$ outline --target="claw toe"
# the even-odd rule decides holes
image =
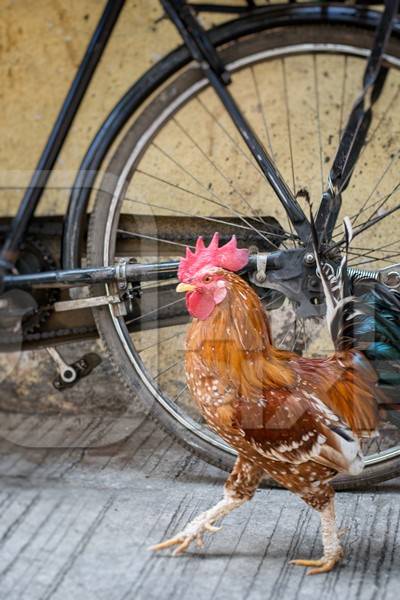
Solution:
[[[222,526],[218,526],[218,527],[207,523],[204,527],[205,527],[206,530],[212,533],[214,533],[222,529]]]
[[[339,563],[343,556],[342,549],[334,556],[329,558],[323,557],[320,559],[313,560],[301,559],[296,559],[289,561],[289,564],[296,565],[296,566],[313,567],[307,571],[307,575],[313,575],[330,572],[334,568],[337,563]]]
[[[315,567],[319,566],[323,564],[323,560],[321,559],[315,560],[297,559],[293,559],[295,560],[290,560],[289,563],[290,564],[298,566],[311,567]]]
[[[327,561],[320,566],[313,569],[311,569],[307,571],[307,575],[313,575],[330,572],[333,569],[337,562],[336,560],[330,560],[332,561]]]
[[[157,551],[165,549],[174,545],[175,545],[181,541],[179,538],[174,537],[158,544],[153,545],[148,548],[148,550],[157,552]]]
[[[216,519],[211,519],[207,522],[202,521],[198,522],[194,521],[188,524],[180,533],[169,539],[153,546],[149,547],[149,550],[157,552],[158,551],[166,549],[172,546],[177,546],[173,552],[173,556],[177,556],[183,554],[193,541],[200,548],[204,547],[203,534],[207,531],[213,533],[219,531],[222,527],[217,527],[212,524]]]

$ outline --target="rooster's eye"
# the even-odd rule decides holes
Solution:
[[[210,283],[212,280],[212,276],[208,275],[205,275],[203,279],[203,282],[206,283]]]

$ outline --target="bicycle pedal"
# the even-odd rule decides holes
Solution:
[[[72,387],[83,378],[87,376],[100,364],[102,360],[100,356],[93,352],[85,354],[78,360],[71,364],[66,363],[59,352],[54,348],[47,348],[47,350],[57,366],[59,374],[53,381],[53,386],[59,391]]]

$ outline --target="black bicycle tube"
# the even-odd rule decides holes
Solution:
[[[393,22],[398,10],[399,0],[385,0],[385,8],[381,15],[376,31],[374,43],[364,71],[362,91],[353,106],[342,135],[329,175],[329,182],[328,189],[323,195],[316,219],[316,226],[321,238],[329,242],[341,207],[341,193],[348,185],[367,135],[372,119],[372,106],[378,99],[383,89],[387,74],[387,68],[382,64],[383,56],[391,34]],[[368,95],[369,101],[365,102]]]
[[[397,13],[399,4],[398,0],[386,0],[384,10],[381,15],[380,21],[377,27],[374,44],[365,68],[363,80],[363,88],[361,93],[354,104],[343,131],[329,175],[329,182],[328,189],[323,193],[317,216],[315,221],[317,230],[320,234],[320,239],[329,242],[336,224],[342,202],[342,192],[348,185],[352,174],[367,136],[372,119],[372,107],[379,97],[386,81],[387,69],[382,63],[383,55],[390,37],[394,18]],[[365,107],[367,94],[371,97]]]
[[[187,4],[197,13],[205,12],[203,13],[237,14],[248,13],[260,7],[254,4],[252,6],[230,5],[214,3],[190,3]],[[376,6],[384,4],[384,0],[356,0],[357,5],[370,6]],[[338,2],[346,2],[349,0],[335,0]],[[287,1],[295,3],[297,0],[289,0]],[[328,2],[331,0],[321,0]]]
[[[178,261],[171,261],[162,263],[126,264],[123,271],[116,266],[102,267],[81,268],[68,270],[55,270],[30,274],[12,275],[5,275],[4,280],[5,289],[45,287],[71,287],[89,285],[122,281],[127,282],[160,280],[175,277],[178,269]]]
[[[244,141],[258,164],[263,174],[270,184],[284,208],[300,239],[305,243],[309,242],[310,234],[310,225],[303,212],[281,175],[258,138],[241,112],[232,96],[213,71],[209,69],[203,70],[214,90],[221,100]]]
[[[127,282],[156,281],[163,279],[176,278],[180,260],[171,260],[166,262],[156,263],[126,263],[122,269],[115,266],[81,268],[65,270],[43,271],[45,272],[11,275],[5,275],[4,284],[6,289],[38,287],[57,287],[90,285],[96,283],[105,283],[122,281]],[[268,254],[268,270],[280,269],[282,263],[282,251],[278,250]],[[249,258],[248,264],[242,271],[255,270],[257,266],[257,255],[253,254]]]
[[[254,158],[264,176],[267,180],[285,209],[299,237],[306,244],[310,237],[310,225],[299,204],[263,145],[242,113],[227,87],[230,82],[230,76],[226,71],[215,48],[211,43],[207,32],[203,29],[185,0],[160,0],[163,6],[182,37],[194,60],[198,63],[207,79],[227,111],[231,119]]]
[[[23,239],[32,217],[38,205],[51,173],[79,107],[102,55],[125,2],[125,0],[108,0],[104,10],[89,43],[84,56],[68,92],[35,170],[28,187],[25,192],[11,226],[0,253],[0,266],[8,268],[13,266],[17,257],[19,247]]]
[[[187,47],[181,46],[170,53],[150,69],[134,84],[117,104],[106,119],[93,140],[82,162],[73,186],[65,220],[62,246],[63,268],[67,269],[78,268],[80,264],[80,244],[90,196],[99,169],[116,136],[132,115],[149,96],[178,70],[188,64],[191,59]],[[334,5],[324,6],[312,4],[293,4],[283,6],[273,5],[258,7],[247,16],[236,19],[216,27],[209,32],[211,42],[215,45],[227,43],[237,38],[239,34],[246,35],[256,33],[267,29],[290,24],[307,24],[328,22],[334,24],[344,24],[371,29],[376,29],[381,13],[353,5]],[[400,36],[399,22],[395,22],[392,34]]]

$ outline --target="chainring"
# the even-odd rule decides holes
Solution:
[[[56,261],[43,243],[39,240],[33,237],[29,236],[25,241],[21,247],[18,259],[16,263],[16,268],[19,274],[38,273],[56,269],[57,265]],[[23,318],[22,325],[22,330],[24,335],[37,331],[40,326],[47,321],[51,313],[51,306],[58,300],[61,292],[55,288],[37,288],[30,291],[37,305],[37,309]]]

